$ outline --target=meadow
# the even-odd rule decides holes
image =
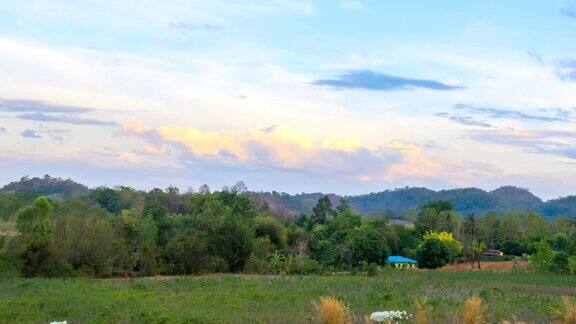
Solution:
[[[302,276],[217,274],[204,276],[155,277],[134,279],[121,279],[5,278],[0,281],[0,323],[44,323],[57,320],[66,320],[70,323],[126,323],[143,322],[166,323],[300,323],[314,322],[315,317],[312,304],[322,296],[333,296],[344,301],[359,318],[378,310],[413,310],[415,299],[426,297],[431,308],[430,316],[438,322],[452,322],[462,308],[465,299],[473,295],[479,295],[484,301],[487,318],[490,322],[516,319],[531,323],[549,322],[556,309],[560,308],[562,295],[574,295],[576,291],[576,277],[572,276],[523,272],[499,273],[479,272],[401,271],[389,269],[375,276],[352,275]]]

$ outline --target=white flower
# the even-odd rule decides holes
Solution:
[[[396,320],[409,319],[412,315],[407,313],[406,311],[394,310],[390,310],[392,311],[381,311],[375,312],[371,314],[370,319],[377,322],[380,322]]]

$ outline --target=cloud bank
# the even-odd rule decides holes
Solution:
[[[319,86],[328,86],[337,89],[361,89],[379,91],[394,91],[419,88],[433,90],[455,90],[462,89],[462,87],[445,84],[439,81],[420,79],[407,78],[378,73],[368,70],[354,70],[349,72],[339,75],[334,79],[322,79],[314,81],[313,84]]]

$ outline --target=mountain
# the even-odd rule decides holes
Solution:
[[[552,218],[562,215],[576,218],[576,196],[572,195],[566,197],[550,200],[543,204],[539,206],[536,210],[545,217]]]
[[[415,214],[424,203],[433,200],[446,200],[452,202],[456,211],[462,215],[477,214],[481,215],[490,212],[524,211],[528,210],[537,212],[548,218],[554,218],[563,216],[576,218],[576,196],[572,195],[551,200],[545,202],[525,189],[512,186],[505,186],[491,191],[486,191],[476,188],[464,188],[435,191],[427,188],[409,187],[367,194],[350,196],[342,196],[334,194],[328,194],[333,206],[338,206],[342,198],[348,200],[353,209],[357,212],[364,215],[380,215],[384,213],[390,213],[396,218],[409,218]],[[64,198],[90,194],[89,188],[70,179],[57,178],[47,175],[41,178],[34,178],[24,177],[1,188],[0,192],[13,191],[34,193],[59,198]],[[296,216],[302,213],[311,213],[312,209],[323,193],[310,193],[292,194],[274,192],[249,192],[250,197],[256,204],[267,206],[272,213],[284,218]]]
[[[14,191],[29,192],[35,193],[46,196],[50,196],[54,198],[66,198],[76,196],[85,195],[89,193],[89,188],[70,179],[65,179],[53,177],[46,175],[41,178],[37,177],[31,178],[27,177],[23,177],[18,181],[11,182],[0,189],[0,192]]]
[[[361,195],[349,196],[329,195],[334,206],[338,205],[341,198],[347,199],[355,211],[364,215],[376,215],[384,213],[391,213],[396,217],[400,218],[415,212],[425,203],[432,200],[446,200],[452,202],[456,211],[462,215],[477,214],[484,214],[488,212],[535,211],[549,218],[553,218],[561,216],[576,217],[576,195],[545,202],[525,189],[511,186],[504,186],[492,191],[486,191],[476,188],[464,188],[436,191],[427,188],[409,187]],[[310,213],[321,193],[289,195],[285,193],[251,192],[252,199],[262,204],[267,204],[271,212],[283,217],[289,217],[304,213]]]
[[[536,210],[543,202],[540,198],[534,195],[527,190],[519,188],[512,186],[504,186],[490,192],[489,194],[499,200],[505,205],[505,209],[512,210]]]

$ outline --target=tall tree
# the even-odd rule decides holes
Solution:
[[[466,220],[464,224],[464,234],[466,234],[467,238],[465,242],[465,246],[472,268],[474,268],[474,262],[477,261],[478,269],[481,270],[480,256],[483,251],[485,246],[477,241],[478,229],[479,226],[477,218],[475,214],[471,214]]]
[[[18,212],[16,223],[22,239],[24,247],[21,256],[23,263],[22,271],[25,276],[32,276],[40,274],[45,274],[46,266],[49,261],[50,254],[51,222],[50,218],[53,208],[50,202],[44,197],[38,197],[33,204],[22,209]]]
[[[334,215],[334,211],[330,200],[328,196],[324,194],[318,201],[315,207],[313,208],[312,219],[313,222],[319,224],[325,224],[330,216]]]

